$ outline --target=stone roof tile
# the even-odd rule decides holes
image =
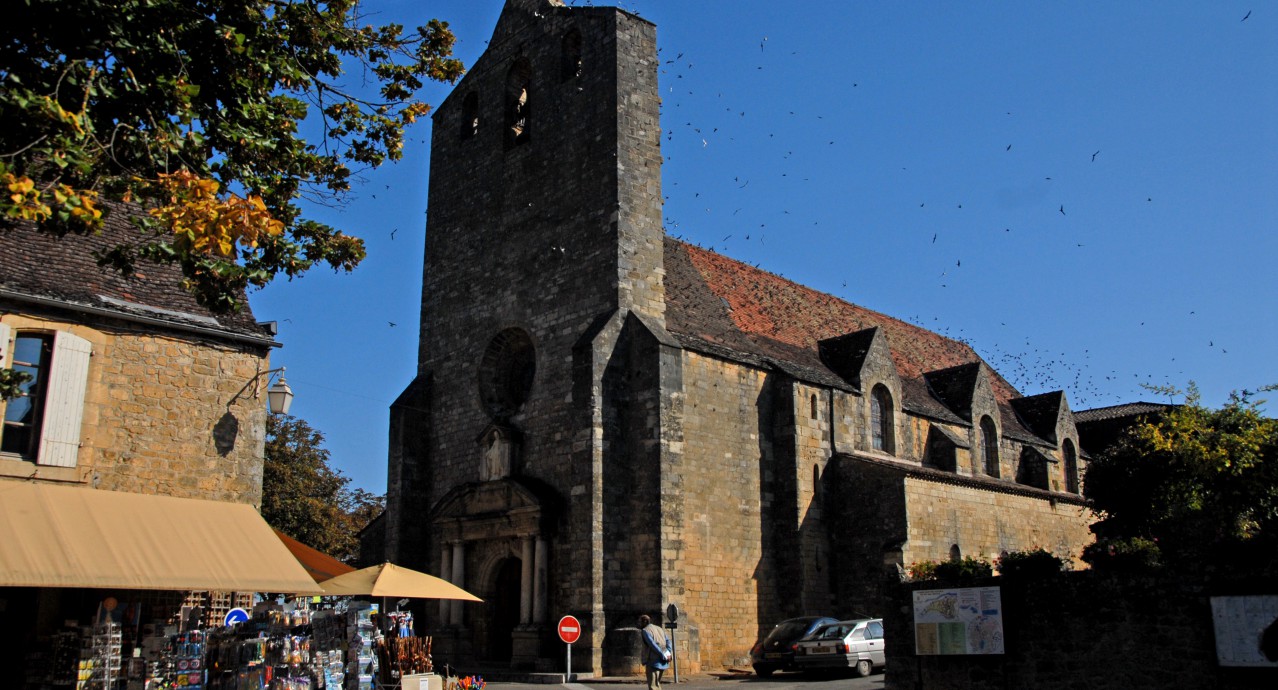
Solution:
[[[182,275],[178,265],[139,262],[133,275],[128,278],[111,269],[98,266],[94,255],[122,244],[138,242],[142,237],[128,219],[131,208],[113,204],[100,233],[68,233],[60,235],[38,230],[28,222],[0,223],[0,288],[34,297],[164,320],[265,339],[271,337],[256,321],[247,303],[238,313],[216,314],[198,304],[193,296],[181,287]]]
[[[878,326],[887,335],[896,368],[902,380],[917,379],[927,372],[981,361],[979,355],[966,344],[798,284],[778,276],[667,236],[665,240],[665,282],[667,301],[667,329],[686,344],[701,341],[717,347],[785,361],[808,369],[829,371],[820,358],[819,341]],[[998,400],[1005,401],[1019,396],[1014,387],[991,369],[991,385]]]

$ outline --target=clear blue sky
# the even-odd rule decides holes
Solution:
[[[1230,391],[1278,381],[1278,5],[1253,2],[783,2],[755,0],[627,0],[617,4],[656,23],[660,51],[666,232],[839,297],[967,341],[1025,395],[1064,389],[1074,410],[1160,397],[1140,386],[1198,383],[1206,403],[1219,406]],[[280,322],[276,355],[297,395],[292,412],[325,434],[333,465],[367,491],[385,492],[389,405],[415,376],[428,175],[429,121],[413,129],[403,162],[370,173],[356,199],[342,209],[317,209],[315,215],[367,239],[369,259],[351,276],[318,269],[298,281],[277,283],[250,297],[257,318]],[[366,1],[370,21],[417,26],[432,17],[448,20],[459,38],[458,55],[470,65],[491,36],[502,0]],[[426,102],[439,103],[451,87],[428,87]]]

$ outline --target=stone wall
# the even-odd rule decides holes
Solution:
[[[0,459],[0,474],[25,477],[36,471],[39,478],[84,483],[99,489],[260,504],[266,410],[266,376],[259,379],[260,397],[255,397],[254,376],[270,368],[268,354],[256,348],[237,348],[210,341],[167,336],[124,324],[74,324],[37,315],[5,314],[4,323],[16,330],[68,331],[91,342],[92,348],[76,468],[46,467],[15,459]]]
[[[950,560],[952,546],[957,546],[961,555],[994,559],[1005,551],[1029,550],[1040,547],[1062,555],[1068,553],[1077,560],[1081,545],[1091,542],[1091,516],[1080,499],[982,477],[964,477],[906,462],[856,456],[839,456],[828,474],[826,492],[831,502],[827,517],[835,559],[837,615],[885,615],[891,592],[904,569],[914,562]]]
[[[1030,550],[1041,547],[1059,556],[1069,555],[1077,561],[1082,546],[1092,541],[1089,527],[1094,517],[1081,501],[1013,487],[994,487],[945,481],[945,477],[907,476],[903,478],[907,520],[909,527],[903,557],[905,564],[930,560],[949,560],[952,546],[957,546],[963,556],[982,557],[990,561],[1004,552]]]
[[[767,373],[691,352],[684,352],[684,380],[687,399],[684,420],[685,445],[684,495],[686,522],[684,529],[685,556],[682,566],[688,595],[685,601],[677,602],[701,631],[701,665],[714,669],[740,663],[757,637],[759,620],[770,620],[779,615],[779,583],[765,554],[772,548],[772,530],[765,528],[764,519],[786,501],[764,488],[775,484],[778,471],[771,445],[771,409],[774,403]]]
[[[1236,689],[1278,687],[1278,668],[1252,669],[1222,667],[1217,664],[1210,596],[1275,594],[1278,590],[1272,581],[1242,580],[1206,584],[1167,577],[1135,576],[1116,577],[1088,571],[1061,574],[1040,579],[997,577],[966,583],[923,582],[900,586],[894,589],[894,603],[885,613],[888,666],[886,682],[889,687],[945,689],[1013,688],[1110,690],[1188,688]],[[915,656],[912,616],[912,591],[953,586],[1000,586],[1006,654],[985,656]]]

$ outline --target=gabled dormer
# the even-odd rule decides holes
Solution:
[[[972,473],[995,477],[1003,476],[1001,447],[1000,412],[991,382],[991,372],[983,362],[978,361],[924,374],[924,378],[932,395],[958,417],[971,424],[969,432],[969,443]]]
[[[1011,406],[1024,425],[1037,436],[1055,446],[1063,436],[1076,436],[1071,414],[1063,390],[1038,395],[1015,398],[1010,401]]]
[[[885,333],[877,327],[867,329],[820,341],[818,345],[821,359],[829,369],[857,389],[863,396],[860,425],[865,432],[857,435],[857,447],[862,450],[898,456],[901,436],[902,386]]]
[[[1064,391],[1057,391],[1040,395],[1013,399],[1010,404],[1024,425],[1036,435],[1056,447],[1059,455],[1059,470],[1052,479],[1050,489],[1076,494],[1081,491],[1079,458],[1077,448],[1077,430]]]

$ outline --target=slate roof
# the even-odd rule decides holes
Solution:
[[[688,348],[731,356],[750,362],[774,360],[842,382],[820,359],[819,342],[877,326],[887,335],[895,365],[907,389],[907,400],[941,419],[962,421],[929,395],[916,395],[927,388],[921,377],[926,372],[980,362],[980,357],[966,344],[798,284],[778,276],[667,236],[665,242],[666,328]],[[998,400],[1005,401],[1020,396],[1013,386],[991,369],[991,385]]]
[[[1136,402],[1073,412],[1077,424],[1107,420],[1122,419],[1152,413],[1162,413],[1174,408],[1174,405],[1145,402]]]
[[[111,269],[98,267],[94,254],[139,239],[139,231],[127,221],[131,207],[113,205],[101,232],[96,234],[69,233],[61,236],[37,230],[30,222],[0,223],[0,290],[62,303],[71,308],[81,307],[156,320],[176,326],[248,337],[266,344],[273,343],[270,333],[257,323],[247,303],[238,313],[216,314],[198,304],[193,296],[181,287],[182,276],[179,266],[140,262],[134,275],[128,278]]]
[[[1054,442],[1056,435],[1056,426],[1064,400],[1064,394],[1061,390],[1038,395],[1019,398],[1011,403],[1013,408],[1026,427],[1036,435]]]
[[[980,372],[980,362],[973,362],[942,370],[926,373],[924,377],[934,395],[965,420],[971,421],[973,396]]]

